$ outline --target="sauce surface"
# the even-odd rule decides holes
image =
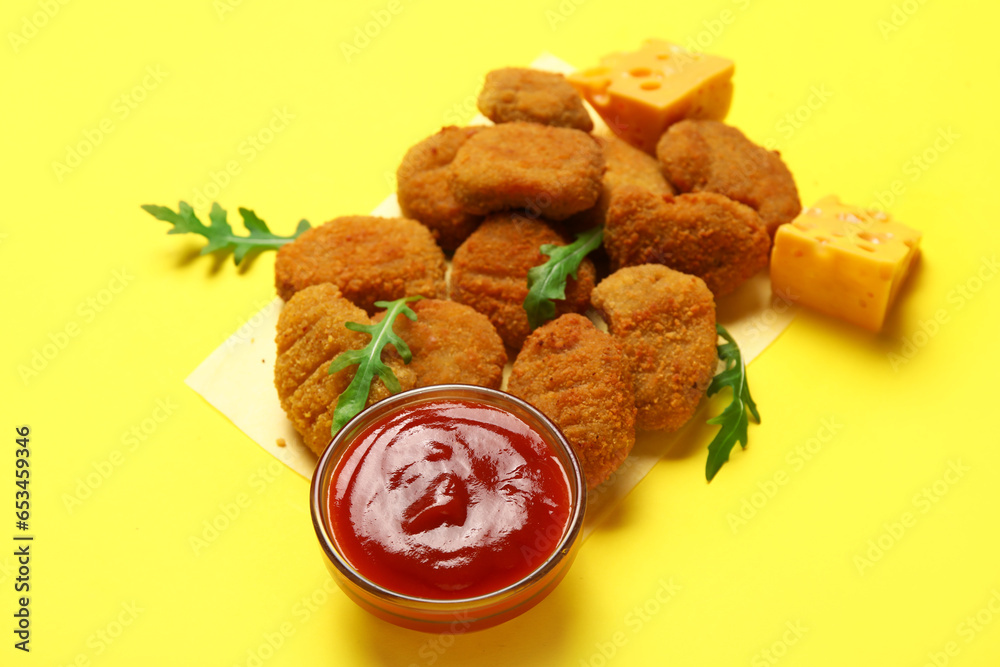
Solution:
[[[496,407],[470,400],[442,400],[406,407],[371,424],[354,439],[333,475],[329,506],[333,534],[342,553],[363,576],[384,587],[402,594],[434,599],[468,598],[492,592],[521,580],[549,557],[561,538],[571,514],[569,482],[557,456],[541,435],[517,416]]]

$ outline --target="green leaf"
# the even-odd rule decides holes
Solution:
[[[344,325],[350,330],[370,334],[371,341],[362,349],[345,351],[336,357],[327,369],[330,375],[352,365],[359,365],[354,378],[338,399],[333,415],[332,436],[336,434],[346,423],[363,410],[367,402],[372,382],[377,375],[392,393],[398,393],[401,387],[391,368],[382,361],[381,356],[384,346],[392,344],[407,365],[412,360],[412,353],[406,344],[393,330],[393,325],[398,315],[403,314],[412,321],[416,321],[417,315],[407,304],[424,297],[414,295],[389,302],[379,301],[374,304],[378,307],[387,309],[386,315],[380,322],[366,325],[348,321]]]
[[[236,235],[227,220],[227,212],[214,202],[209,215],[210,225],[206,226],[200,221],[186,202],[180,201],[177,213],[167,207],[154,205],[143,205],[141,208],[160,220],[171,223],[173,227],[167,234],[193,233],[203,236],[208,240],[208,244],[201,249],[201,254],[232,251],[235,263],[239,265],[249,254],[269,249],[275,249],[294,240],[306,230],[311,227],[307,220],[301,220],[294,234],[286,237],[273,234],[269,229],[266,223],[251,210],[243,208],[238,209],[245,227],[249,233],[247,237]]]
[[[158,219],[172,223],[174,226],[167,234],[190,233],[206,234],[208,228],[203,225],[195,216],[191,208],[187,203],[183,201],[179,203],[179,212],[176,213],[167,207],[152,205],[143,205],[142,208]]]
[[[709,445],[709,452],[706,468],[706,477],[710,482],[729,457],[731,451],[738,441],[743,448],[747,447],[749,415],[752,415],[756,423],[760,423],[760,417],[755,403],[751,397],[747,381],[745,364],[738,346],[735,341],[725,328],[716,324],[717,334],[728,342],[718,345],[717,352],[718,356],[724,363],[724,367],[712,380],[706,393],[711,396],[727,386],[732,390],[732,400],[720,414],[709,419],[707,423],[721,425],[720,429]]]
[[[577,235],[573,243],[563,246],[547,244],[540,247],[540,252],[549,258],[544,264],[531,268],[528,273],[528,282],[529,292],[523,304],[532,331],[555,317],[555,306],[554,299],[565,299],[565,290],[568,275],[576,279],[579,266],[585,257],[602,243],[604,227],[600,225]]]

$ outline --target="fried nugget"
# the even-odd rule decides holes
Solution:
[[[613,337],[596,329],[588,318],[577,314],[566,314],[538,328],[529,336],[514,363],[508,385],[508,392],[529,402],[556,423],[580,458],[589,488],[594,488],[609,477],[621,464],[633,447],[635,439],[636,409],[630,365],[620,342]]]
[[[589,209],[573,216],[566,221],[567,227],[574,232],[585,230],[604,223],[613,192],[621,186],[632,185],[646,189],[658,195],[673,195],[674,190],[664,176],[659,163],[655,158],[615,136],[596,137],[602,148],[605,161],[605,170],[603,175],[601,193],[595,205]]]
[[[716,297],[728,294],[767,265],[770,239],[755,210],[721,195],[708,192],[659,196],[643,188],[627,185],[615,190],[607,215],[604,243],[614,268],[652,263],[663,264],[679,271],[700,277]]]
[[[446,250],[454,250],[479,224],[481,217],[467,213],[461,209],[450,190],[451,164],[458,150],[470,136],[482,128],[448,126],[410,148],[405,155],[397,171],[397,198],[403,215],[416,220],[428,227],[439,245]]]
[[[275,386],[282,406],[296,430],[303,438],[306,445],[317,455],[321,454],[332,439],[331,429],[334,411],[338,398],[354,378],[356,366],[348,367],[330,375],[327,368],[334,359],[346,350],[364,348],[371,336],[347,329],[344,322],[371,323],[366,313],[343,297],[336,286],[326,283],[307,287],[295,293],[284,307],[279,316],[276,340],[278,354],[275,366]],[[392,369],[404,390],[414,387],[415,374],[400,361],[383,352],[383,359]],[[369,406],[391,394],[381,381],[377,378],[373,381],[368,401]]]
[[[499,389],[507,356],[503,341],[486,316],[465,305],[452,301],[428,299],[409,304],[419,318],[413,322],[403,315],[398,316],[392,328],[410,348],[412,359],[408,366],[415,375],[415,387],[454,383],[470,384]],[[386,313],[375,314],[373,321],[380,322]]]
[[[565,245],[566,239],[546,223],[508,212],[488,216],[479,227],[453,255],[451,279],[452,300],[470,306],[487,317],[496,329],[506,345],[518,350],[531,331],[523,304],[528,292],[527,274],[532,267],[543,264],[548,258],[538,250],[544,244]],[[567,279],[566,300],[556,301],[556,314],[585,311],[595,279],[594,265],[586,258],[580,265],[576,279]]]
[[[621,269],[604,280],[592,292],[592,302],[607,322],[610,332],[622,342],[626,354],[632,361],[635,380],[635,399],[637,410],[637,425],[639,429],[675,431],[690,419],[705,393],[717,367],[715,304],[711,293],[700,278],[678,272],[662,265],[650,264]]]
[[[287,302],[296,291],[311,285],[326,283],[336,284],[345,298],[372,314],[375,310],[374,302],[381,300],[392,300],[406,296],[444,297],[446,293],[444,253],[434,241],[430,231],[418,222],[405,218],[382,218],[370,216],[349,216],[337,218],[303,233],[299,238],[279,249],[275,264],[275,282],[278,294]]]
[[[674,124],[663,134],[657,145],[656,151],[666,176],[679,192],[716,192],[749,206],[758,212],[772,239],[778,226],[791,221],[802,209],[793,177],[777,151],[769,151],[753,143],[738,129],[713,120],[686,120]]]
[[[583,104],[582,98],[562,74],[526,68],[503,68],[489,72],[486,76],[485,84],[477,100],[477,106],[483,114],[496,123],[523,121],[577,129],[589,133],[593,128],[593,122]]]
[[[452,163],[451,191],[462,208],[471,214],[484,214],[507,209],[525,209],[532,215],[559,221],[594,205],[600,193],[604,159],[599,146],[593,137],[579,130],[554,127],[525,122],[510,122],[485,128],[467,140],[461,147]]]

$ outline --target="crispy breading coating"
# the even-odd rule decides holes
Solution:
[[[413,356],[408,367],[415,375],[415,387],[454,383],[478,385],[495,389],[500,388],[507,355],[502,339],[486,316],[465,305],[453,301],[426,299],[409,304],[419,318],[415,322],[402,315],[397,316],[393,329],[409,347]],[[381,321],[385,313],[381,312],[373,316],[373,321]]]
[[[346,321],[369,324],[370,320],[364,311],[341,296],[338,288],[331,284],[320,284],[304,288],[292,296],[279,315],[276,340],[278,355],[275,365],[275,385],[282,407],[310,450],[320,455],[332,439],[331,428],[336,401],[355,376],[356,366],[348,367],[330,375],[327,370],[333,359],[346,350],[364,348],[371,336],[345,328]],[[400,361],[383,352],[383,359],[392,369],[404,390],[414,387],[415,374]],[[373,382],[368,401],[369,405],[391,395],[381,380],[376,378]]]
[[[674,195],[674,190],[664,176],[658,160],[614,135],[595,137],[602,148],[605,161],[605,170],[602,180],[601,194],[593,207],[573,216],[566,221],[567,227],[574,232],[586,230],[600,224],[604,224],[613,192],[621,186],[630,185],[644,188],[658,195]]]
[[[393,300],[406,296],[444,297],[446,293],[444,252],[435,243],[430,231],[418,222],[405,218],[383,218],[371,216],[348,216],[337,218],[303,233],[299,238],[279,249],[275,263],[275,282],[278,294],[287,302],[296,291],[311,285],[326,283],[336,284],[345,298],[371,313],[375,312],[374,302],[381,300]]]
[[[588,318],[577,314],[566,314],[536,329],[528,338],[514,362],[507,391],[529,402],[556,423],[580,458],[589,488],[594,488],[609,477],[621,464],[633,447],[635,440],[636,411],[631,368],[622,346],[614,337],[598,330]]]
[[[404,216],[419,221],[430,229],[438,244],[445,250],[454,250],[479,224],[482,217],[463,212],[450,190],[451,164],[458,150],[467,139],[483,128],[448,126],[410,148],[405,155],[397,171],[397,199]]]
[[[453,300],[470,306],[487,317],[496,329],[506,345],[518,350],[531,331],[523,305],[528,292],[527,274],[532,267],[543,264],[548,258],[538,250],[544,244],[566,245],[566,239],[546,223],[508,212],[488,216],[479,227],[454,254],[452,262],[451,287]],[[586,258],[580,265],[576,279],[568,278],[565,299],[556,302],[556,314],[586,311],[595,279],[594,265]]]
[[[594,205],[600,193],[604,159],[599,144],[588,134],[576,129],[552,127],[528,122],[510,122],[488,127],[469,138],[461,147],[452,163],[451,190],[461,207],[469,213],[484,214],[509,209],[525,209],[531,215],[559,221]]]
[[[632,361],[635,380],[635,399],[637,410],[637,427],[641,429],[675,431],[690,419],[704,395],[717,367],[715,302],[702,279],[656,264],[622,268],[601,282],[592,292],[592,302],[608,323],[609,331],[622,342],[626,354]]]
[[[701,277],[716,297],[728,294],[767,265],[770,245],[770,239],[755,211],[722,195],[708,192],[693,193],[676,196],[654,194],[648,190],[628,185],[616,190],[608,211],[604,241],[613,269],[649,263],[663,264],[679,271]]]
[[[477,101],[477,106],[483,114],[496,123],[519,121],[533,122],[552,126],[573,128],[588,132],[593,129],[593,122],[583,104],[582,98],[562,74],[526,68],[511,68],[495,69],[486,75],[485,83]]]
[[[791,221],[802,209],[793,177],[777,151],[770,151],[753,143],[738,129],[713,120],[684,120],[671,126],[659,140],[656,151],[666,176],[679,192],[715,192],[747,205],[757,211],[772,238],[778,226]]]
[[[647,189],[657,194],[673,194],[673,190],[664,176],[657,160],[651,156],[614,135],[600,138],[603,145],[606,167],[604,183],[608,189],[612,190],[623,185],[633,185]]]

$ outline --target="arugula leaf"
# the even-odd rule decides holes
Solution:
[[[401,387],[391,368],[381,360],[382,349],[388,344],[392,344],[407,365],[412,360],[412,354],[406,343],[391,329],[397,316],[403,314],[412,321],[417,321],[417,314],[405,304],[423,298],[422,296],[403,297],[390,302],[380,301],[374,303],[377,307],[389,309],[384,318],[378,323],[366,325],[350,322],[344,324],[349,330],[371,334],[371,341],[362,349],[345,351],[336,357],[328,368],[328,373],[333,374],[351,365],[359,366],[350,384],[339,397],[333,416],[332,436],[365,407],[374,377],[379,377],[391,393],[398,393]]]
[[[227,212],[214,202],[209,215],[210,223],[209,227],[200,221],[186,202],[180,200],[177,213],[165,206],[149,205],[142,205],[141,208],[160,220],[168,222],[174,225],[168,234],[194,233],[205,237],[209,242],[201,251],[202,256],[211,252],[232,250],[235,263],[239,265],[248,254],[268,249],[275,249],[292,241],[310,227],[310,223],[304,219],[300,221],[294,235],[284,237],[271,233],[265,222],[258,217],[253,210],[242,208],[238,209],[249,235],[244,237],[235,234],[227,220]]]
[[[600,245],[603,239],[603,226],[599,225],[578,235],[573,243],[563,246],[545,244],[540,247],[540,252],[550,258],[544,264],[531,268],[528,273],[528,282],[529,292],[523,303],[532,330],[555,317],[555,305],[552,299],[565,299],[567,275],[576,279],[579,265],[586,256]]]
[[[746,376],[746,368],[739,348],[735,341],[725,328],[717,324],[716,328],[718,335],[724,338],[727,342],[717,347],[718,358],[723,360],[725,367],[712,380],[707,391],[708,396],[712,396],[724,387],[732,388],[732,401],[720,414],[708,420],[708,424],[719,424],[721,428],[709,445],[709,452],[706,468],[706,479],[711,481],[720,468],[728,459],[731,451],[738,441],[745,450],[748,440],[748,411],[753,417],[756,423],[760,423],[760,417],[755,403],[750,394]]]

